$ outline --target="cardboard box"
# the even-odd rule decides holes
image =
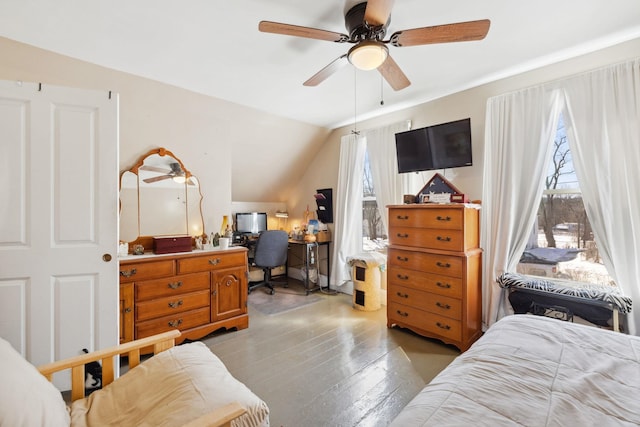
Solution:
[[[331,241],[331,232],[327,230],[325,231],[320,231],[317,233],[316,234],[316,241],[319,242],[327,242]]]
[[[177,236],[169,236],[153,237],[153,253],[160,254],[186,252],[192,252],[192,241],[191,236],[185,235],[179,235]]]

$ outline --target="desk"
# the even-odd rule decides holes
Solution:
[[[330,241],[320,242],[307,242],[299,240],[293,240],[289,239],[289,249],[287,267],[298,267],[303,268],[305,273],[304,278],[304,283],[307,295],[313,291],[321,289],[320,280],[320,265],[321,261],[326,261],[327,290],[330,290]],[[318,284],[311,288],[308,271],[313,268],[317,269],[318,275]],[[319,248],[323,246],[326,248],[326,257],[320,258]],[[301,257],[299,254],[300,250],[302,253]]]

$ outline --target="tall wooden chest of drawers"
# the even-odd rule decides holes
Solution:
[[[387,307],[388,327],[397,326],[410,329],[421,335],[439,339],[464,351],[481,335],[481,259],[482,251],[479,247],[479,209],[459,204],[416,204],[408,205],[389,206],[389,243],[387,267]]]
[[[145,337],[173,329],[180,329],[182,334],[178,341],[201,338],[217,329],[226,328],[242,329],[248,327],[247,295],[248,291],[248,280],[247,249],[239,247],[226,250],[203,251],[179,254],[131,256],[120,260],[120,341],[124,342]]]

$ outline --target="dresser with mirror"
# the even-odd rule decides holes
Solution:
[[[242,329],[248,327],[247,299],[248,287],[247,250],[242,247],[232,247],[227,249],[193,250],[186,252],[162,254],[153,253],[154,238],[167,238],[171,236],[189,236],[192,240],[205,234],[201,205],[202,201],[202,189],[199,181],[171,151],[159,147],[147,153],[130,169],[121,173],[120,188],[120,240],[128,244],[129,254],[119,257],[120,281],[120,343],[145,337],[172,329],[179,329],[182,333],[179,342],[189,339],[199,339],[218,329]]]

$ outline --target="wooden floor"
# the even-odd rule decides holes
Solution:
[[[386,307],[374,312],[365,312],[353,309],[351,295],[323,295],[322,301],[281,314],[267,316],[249,306],[250,324],[249,329],[214,334],[202,340],[225,364],[234,377],[241,381],[266,402],[270,409],[271,426],[302,427],[325,426],[386,426],[419,390],[459,354],[458,350],[441,342],[424,338],[405,330],[386,328]],[[273,298],[279,298],[277,290]]]

